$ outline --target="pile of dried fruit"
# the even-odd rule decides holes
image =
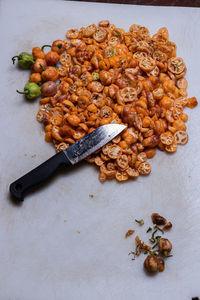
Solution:
[[[154,212],[151,217],[154,227],[149,227],[146,232],[153,232],[149,240],[152,246],[148,245],[141,241],[137,235],[135,239],[136,243],[136,247],[135,251],[130,251],[132,252],[128,253],[134,256],[133,260],[142,253],[148,254],[144,262],[144,267],[147,272],[155,272],[159,271],[160,272],[164,271],[165,267],[165,262],[163,258],[166,258],[172,256],[170,253],[172,249],[172,244],[168,239],[164,238],[160,235],[156,235],[157,232],[160,232],[160,234],[164,234],[165,231],[172,228],[172,223],[167,221],[165,218]],[[134,234],[135,230],[128,230],[125,236],[126,238]],[[141,226],[145,225],[143,220],[135,220]],[[161,229],[160,225],[164,226]]]
[[[185,107],[194,108],[198,103],[195,97],[187,99],[187,81],[184,77],[186,73],[186,67],[182,58],[176,56],[176,45],[168,39],[168,29],[164,27],[151,37],[148,28],[135,24],[131,25],[128,32],[106,21],[100,21],[98,27],[94,24],[78,29],[69,29],[66,34],[67,39],[54,41],[49,52],[45,54],[44,49],[47,45],[33,48],[31,57],[24,53],[18,56],[19,67],[26,68],[31,67],[30,83],[25,87],[24,92],[29,99],[39,96],[38,84],[41,85],[41,92],[42,96],[40,109],[37,115],[38,121],[42,122],[46,133],[45,140],[54,144],[56,151],[61,151],[85,136],[99,126],[110,123],[121,123],[127,125],[127,129],[119,136],[86,160],[95,164],[100,168],[99,180],[103,183],[106,179],[115,178],[119,181],[124,181],[130,178],[136,178],[140,175],[150,174],[151,167],[147,159],[153,158],[156,153],[156,148],[162,151],[173,152],[177,151],[177,145],[183,145],[187,143],[188,137],[186,130],[187,115],[183,111]]]

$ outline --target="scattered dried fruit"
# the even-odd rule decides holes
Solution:
[[[131,251],[128,255],[133,255],[132,261],[133,260],[142,253],[146,255],[147,253],[148,255],[144,262],[144,267],[147,272],[163,272],[165,268],[165,262],[162,258],[167,258],[173,256],[169,254],[171,252],[172,246],[171,242],[168,239],[164,238],[160,235],[155,236],[158,231],[160,231],[164,235],[164,231],[170,229],[172,226],[171,222],[167,222],[165,218],[161,216],[157,213],[153,213],[151,216],[152,221],[154,225],[154,230],[149,241],[151,242],[152,246],[150,246],[146,244],[140,240],[139,236],[136,236],[135,240],[136,242],[136,246],[135,251]],[[132,235],[132,230],[128,230],[125,236],[126,237]],[[134,220],[138,223],[143,225],[144,223],[143,219],[139,220]],[[151,232],[153,227],[149,227],[146,232],[147,233]],[[164,225],[162,229],[157,225]]]
[[[126,238],[130,236],[134,234],[133,233],[136,231],[132,230],[128,230],[125,235],[125,239]]]
[[[172,228],[172,224],[173,223],[169,222],[168,223],[164,225],[162,229],[165,230],[163,231],[170,230]]]
[[[146,271],[151,272],[158,272],[156,271],[162,272],[164,271],[165,265],[164,260],[161,258],[157,258],[157,256],[153,255],[148,255],[144,262],[144,269],[145,267]]]
[[[168,255],[172,248],[172,244],[171,243],[168,239],[162,238],[161,238],[158,243],[158,246],[160,253],[164,255],[164,256],[168,256]]]
[[[145,160],[153,158],[156,153],[155,148],[171,153],[176,152],[178,146],[186,144],[188,140],[185,123],[189,117],[183,112],[185,107],[194,108],[198,103],[195,97],[187,98],[187,81],[184,77],[186,73],[186,67],[182,58],[176,56],[176,44],[170,41],[168,31],[166,27],[161,28],[151,37],[149,30],[143,26],[133,24],[127,33],[121,28],[117,28],[107,20],[102,20],[97,25],[93,24],[79,29],[69,29],[66,34],[67,39],[54,41],[51,45],[46,45],[32,48],[32,55],[25,53],[29,60],[26,68],[31,67],[32,72],[29,84],[35,84],[42,93],[41,105],[36,119],[45,125],[45,141],[53,143],[57,151],[61,150],[65,143],[68,147],[101,125],[113,123],[125,124],[127,128],[123,133],[109,144],[109,150],[106,154],[102,149],[87,161],[94,163],[100,168],[99,180],[103,182],[107,179],[115,178],[118,182],[123,182],[129,179],[135,179],[140,175],[148,175],[151,171],[151,165]],[[108,169],[110,162],[115,166],[112,170]],[[45,54],[44,50],[48,46],[51,50]],[[48,105],[48,109],[44,112],[44,105]]]
[[[142,243],[138,236],[136,236],[135,241],[136,239],[136,243],[140,246],[141,249],[146,250],[151,250],[152,247],[148,245],[143,242]]]
[[[153,213],[151,216],[151,217],[153,224],[160,225],[164,225],[168,222],[167,221],[164,217],[161,216],[157,213]]]

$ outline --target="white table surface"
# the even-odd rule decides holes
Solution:
[[[1,43],[0,66],[1,103],[0,108],[1,137],[0,158],[0,300],[55,300],[83,300],[107,300],[138,299],[187,300],[200,295],[200,261],[199,257],[200,233],[200,161],[200,122],[199,107],[193,110],[186,109],[189,116],[188,124],[189,142],[186,146],[179,148],[176,154],[170,155],[159,152],[152,161],[152,172],[150,176],[120,184],[113,181],[106,182],[102,185],[98,180],[98,173],[94,166],[84,163],[73,170],[63,173],[43,188],[28,196],[21,206],[13,205],[7,192],[10,183],[54,154],[54,150],[52,146],[44,142],[44,136],[40,132],[42,128],[35,118],[39,105],[38,101],[28,103],[14,91],[22,88],[28,79],[28,71],[20,71],[11,63],[11,57],[23,51],[31,51],[31,47],[51,43],[54,39],[64,38],[66,30],[97,22],[102,19],[108,19],[119,27],[127,29],[133,23],[145,25],[154,33],[162,26],[168,27],[171,40],[177,44],[179,56],[183,57],[188,68],[187,77],[189,83],[188,94],[199,98],[200,92],[199,72],[200,68],[199,52],[200,46],[200,9],[133,6],[129,5],[82,3],[67,1],[21,1],[2,0],[0,4],[0,39]],[[128,254],[135,247],[134,236],[124,240],[125,231],[133,227],[142,238],[147,239],[145,230],[151,223],[150,218],[151,212],[158,212],[173,222],[173,229],[167,235],[173,244],[173,257],[167,261],[165,271],[155,276],[146,276],[142,267],[144,256],[139,257],[136,261],[132,262]],[[134,218],[145,218],[145,228],[140,228],[134,222]],[[89,194],[95,195],[90,199]]]

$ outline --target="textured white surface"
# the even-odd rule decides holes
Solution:
[[[82,164],[72,171],[60,175],[44,188],[26,198],[22,206],[16,206],[11,203],[8,196],[8,188],[10,183],[49,157],[54,153],[53,147],[44,142],[44,137],[40,133],[41,127],[34,118],[39,107],[38,102],[28,103],[21,96],[16,94],[15,89],[22,89],[28,78],[28,72],[20,71],[11,64],[11,57],[22,51],[30,51],[33,46],[46,44],[63,37],[68,28],[78,28],[83,25],[97,22],[102,19],[108,19],[119,26],[127,29],[133,23],[146,25],[153,34],[160,27],[165,26],[169,29],[170,37],[178,46],[178,55],[184,58],[188,69],[187,76],[189,83],[188,91],[190,96],[200,96],[199,72],[200,68],[199,56],[200,42],[200,9],[167,8],[79,3],[64,1],[3,1],[0,5],[1,75],[1,97],[0,118],[1,128],[0,168],[0,299],[5,300],[59,299],[77,300],[163,299],[187,300],[200,294],[199,278],[200,262],[199,258],[200,230],[200,187],[199,157],[200,151],[199,133],[200,127],[199,107],[192,111],[188,109],[189,119],[188,124],[189,142],[185,147],[179,148],[176,154],[170,156],[160,152],[152,161],[152,172],[150,176],[122,184],[107,182],[102,185],[97,180],[98,173],[92,165]],[[147,276],[142,270],[143,256],[133,263],[127,255],[134,246],[134,238],[124,239],[125,232],[133,227],[143,238],[147,238],[143,228],[139,228],[134,222],[134,218],[145,218],[145,229],[150,223],[151,212],[158,212],[171,220],[174,226],[168,236],[174,246],[172,258],[167,261],[165,272],[154,276]],[[94,198],[90,198],[88,194],[94,194]]]

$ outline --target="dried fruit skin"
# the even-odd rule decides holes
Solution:
[[[170,252],[172,248],[172,244],[171,243],[168,239],[162,238],[161,238],[158,243],[158,247],[160,252],[161,253],[165,255],[169,253]]]
[[[132,235],[135,231],[133,230],[128,230],[125,235],[125,239],[126,238]]]
[[[157,213],[153,213],[151,216],[151,217],[153,224],[160,225],[164,225],[168,222],[167,221],[164,217],[161,216]]]
[[[158,270],[158,260],[156,256],[152,255],[148,255],[145,260],[144,263],[144,267],[147,272],[157,272]]]
[[[132,23],[128,32],[112,24],[107,20],[101,20],[98,25],[93,24],[77,29],[69,29],[66,33],[66,38],[62,40],[55,40],[50,46],[50,51],[46,53],[39,47],[33,47],[32,52],[35,61],[32,67],[32,73],[30,77],[30,83],[41,84],[42,99],[40,101],[40,109],[37,115],[37,120],[44,124],[45,134],[45,140],[54,144],[56,152],[69,146],[85,136],[100,126],[107,124],[125,124],[127,129],[97,152],[88,157],[87,161],[96,165],[100,171],[99,180],[103,182],[108,179],[115,179],[120,182],[137,179],[140,175],[148,175],[152,170],[148,160],[154,157],[157,149],[171,153],[175,152],[180,145],[185,145],[188,141],[188,137],[186,123],[189,117],[184,112],[185,107],[194,108],[198,103],[195,97],[187,98],[187,82],[185,78],[186,68],[182,58],[176,56],[176,45],[169,40],[169,34],[166,27],[162,27],[152,37],[147,27]]]

